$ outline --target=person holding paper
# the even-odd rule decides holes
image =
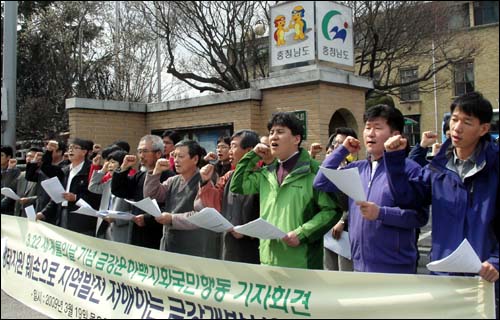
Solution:
[[[88,188],[88,178],[91,162],[87,159],[87,155],[92,149],[93,145],[93,141],[76,138],[71,140],[68,149],[71,164],[62,169],[63,175],[62,185],[66,192],[62,194],[65,201],[59,204],[51,200],[43,210],[37,213],[37,220],[43,220],[47,219],[56,221],[56,225],[70,230],[91,236],[95,236],[95,231],[97,218],[72,212],[78,210],[76,203],[79,199],[82,199],[91,205],[95,210],[99,206],[100,196],[89,191]]]
[[[200,187],[194,203],[194,212],[189,212],[182,214],[163,213],[163,217],[168,224],[172,224],[172,220],[175,215],[175,224],[172,228],[183,230],[190,230],[199,229],[198,225],[192,223],[187,219],[206,208],[213,208],[234,226],[242,225],[259,218],[259,206],[258,195],[244,195],[232,193],[229,189],[231,178],[234,170],[229,171],[219,179],[214,186],[214,180],[218,175],[213,164],[208,164],[201,168],[200,173],[201,178]],[[224,230],[222,237],[222,260],[258,264],[260,263],[259,252],[259,240],[256,238],[245,236],[234,231]],[[236,165],[243,155],[252,150],[255,145],[259,143],[259,138],[256,132],[249,130],[240,130],[234,134],[231,138],[229,154],[229,160],[232,165]]]
[[[101,170],[93,172],[88,189],[92,192],[102,195],[99,210],[110,210],[126,212],[131,210],[131,206],[121,198],[114,196],[111,192],[111,185],[112,173],[121,166],[127,153],[119,148],[107,148],[103,150],[102,155],[106,158]],[[125,243],[130,243],[131,240],[132,222],[126,220],[107,218],[98,218],[96,233],[96,237],[102,237],[109,240]]]
[[[388,187],[386,170],[383,162],[384,148],[384,143],[389,137],[400,134],[404,127],[404,117],[398,109],[385,105],[376,105],[367,110],[364,115],[364,122],[363,139],[369,158],[365,160],[354,161],[340,170],[357,168],[366,197],[366,201],[355,201],[349,198],[349,234],[354,271],[363,272],[406,273],[416,273],[416,267],[417,249],[415,241],[415,229],[424,226],[428,220],[428,210],[424,205],[416,209],[403,209],[398,207]],[[341,146],[325,159],[322,165],[329,169],[337,169],[349,154],[354,154],[360,151],[360,141],[352,137],[347,137]],[[320,171],[314,181],[314,188],[327,192],[336,192],[342,187],[335,185]],[[420,165],[409,159],[404,162],[404,170],[411,176],[415,176]]]
[[[25,208],[31,205],[35,205],[37,201],[37,194],[41,188],[37,182],[33,182],[26,180],[26,172],[21,172],[16,181],[16,187],[13,191],[20,197],[16,200],[9,198],[2,199],[2,209],[4,206],[4,202],[14,203],[14,216],[26,216],[24,209]],[[26,163],[31,162],[35,156],[37,152],[41,152],[40,148],[32,147],[26,154]],[[5,205],[9,206],[9,204],[5,204]]]
[[[408,176],[404,170],[404,149],[408,143],[406,139],[396,135],[385,143],[386,154],[385,163],[388,169],[388,179],[389,185],[398,205],[410,205],[415,204],[432,205],[432,240],[431,261],[439,260],[447,256],[457,248],[466,237],[482,262],[482,266],[479,275],[487,281],[494,282],[499,279],[499,245],[494,230],[494,218],[498,215],[499,149],[488,133],[493,112],[491,103],[478,92],[471,92],[455,99],[450,106],[451,117],[449,122],[451,136],[442,146],[437,154],[428,165],[418,170],[418,176]]]
[[[37,153],[32,161],[26,163],[26,179],[29,181],[38,183],[41,187],[41,182],[55,176],[62,182],[63,178],[63,173],[62,168],[70,164],[69,160],[64,159],[64,156],[67,152],[67,144],[60,140],[49,140],[46,145],[46,151]],[[40,187],[38,190],[37,195],[36,211],[39,212],[51,201],[50,196],[46,193],[44,189]],[[45,222],[55,224],[55,220],[45,219]]]
[[[27,163],[26,169],[27,173],[27,180],[37,182],[35,181],[41,182],[39,178],[40,172],[43,172],[42,178],[46,177],[49,178],[57,176],[60,181],[62,181],[64,177],[64,174],[62,170],[64,167],[70,164],[70,161],[66,161],[63,159],[63,155],[67,150],[67,146],[63,141],[55,140],[48,140],[46,147],[46,151],[43,153],[40,165],[36,163]],[[38,166],[40,169],[38,172]]]
[[[198,165],[203,156],[201,147],[196,141],[184,140],[175,145],[174,160],[177,175],[169,178],[162,183],[160,179],[160,174],[169,169],[169,161],[165,159],[159,159],[152,173],[147,174],[144,185],[144,197],[148,197],[164,203],[163,212],[160,217],[155,218],[157,222],[164,225],[160,249],[166,251],[216,259],[220,258],[220,234],[205,229],[181,230],[177,226],[177,215],[181,218],[187,213],[194,211],[194,201],[199,189],[200,177]]]
[[[260,207],[260,217],[288,234],[280,240],[260,240],[260,256],[261,264],[275,266],[316,269],[323,269],[323,235],[340,217],[340,211],[334,201],[328,194],[312,189],[312,183],[320,164],[311,158],[307,150],[300,147],[303,138],[304,130],[303,125],[293,113],[285,113],[281,112],[274,115],[268,123],[270,146],[259,144],[251,151],[243,156],[237,166],[231,180],[230,191],[236,193],[249,195],[259,193]],[[260,169],[256,169],[256,164],[262,159],[266,165]]]
[[[213,184],[214,165],[208,164],[200,170],[201,180],[201,186],[195,202],[195,208],[200,209],[196,206],[217,208],[225,218],[235,226],[242,225],[259,218],[259,203],[258,194],[246,195],[236,194],[230,191],[230,184],[234,170],[229,171],[218,180],[217,184]],[[259,251],[259,239],[248,237],[232,231],[223,233],[222,254],[222,260],[260,264]],[[241,130],[233,134],[231,138],[229,153],[229,160],[232,166],[236,166],[242,157],[253,149],[259,142],[259,137],[256,132],[249,130]]]
[[[148,172],[152,172],[155,167],[156,161],[161,158],[164,148],[163,140],[159,136],[153,135],[146,135],[141,138],[137,148],[137,155],[126,155],[119,169],[114,171],[111,182],[111,190],[112,194],[118,197],[135,201],[139,201],[144,198],[143,191],[145,178]],[[145,247],[155,249],[159,249],[163,226],[156,222],[153,216],[147,214],[143,211],[136,207],[132,207],[132,214],[137,215],[133,220],[130,243],[137,246]],[[138,160],[144,169],[131,176],[129,174]],[[171,171],[166,169],[159,178],[162,182],[175,174]]]
[[[5,145],[1,145],[1,186],[2,188],[6,187],[15,190],[16,186],[16,178],[20,175],[20,171],[17,167],[17,161],[14,157],[14,151],[12,147]],[[9,199],[1,195],[1,214],[6,214],[13,215],[14,209],[14,203],[3,199]]]
[[[324,250],[324,267],[326,270],[343,271],[353,271],[353,265],[352,260],[344,257],[325,247]],[[337,196],[339,205],[343,212],[341,219],[333,227],[331,231],[332,236],[335,240],[339,241],[344,231],[348,232],[348,197],[340,191],[335,195]],[[357,139],[357,134],[352,128],[344,127],[338,127],[330,138],[327,147],[327,156],[336,149],[342,145],[345,139],[349,136],[353,137]],[[349,155],[342,163],[339,167],[344,167],[358,157],[355,155]]]

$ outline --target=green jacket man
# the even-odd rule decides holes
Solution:
[[[313,189],[312,184],[319,166],[317,162],[311,158],[306,150],[300,148],[303,134],[303,128],[300,122],[293,113],[279,113],[274,115],[268,124],[270,145],[259,144],[242,158],[238,164],[232,178],[231,185],[231,192],[245,194],[252,194],[259,193],[260,203],[260,217],[287,233],[287,236],[279,240],[260,240],[260,254],[261,264],[275,266],[315,269],[322,269],[323,263],[323,235],[340,219],[341,213],[333,199],[326,193]],[[257,164],[261,159],[268,165],[255,171]]]

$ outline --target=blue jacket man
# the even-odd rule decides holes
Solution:
[[[450,125],[451,137],[443,145],[430,164],[420,169],[417,177],[409,177],[403,170],[404,153],[401,151],[407,143],[406,139],[396,136],[388,140],[385,145],[386,153],[384,157],[388,170],[389,184],[397,203],[403,206],[417,203],[427,205],[432,204],[432,242],[431,261],[438,260],[447,256],[456,249],[466,237],[483,263],[478,275],[491,282],[498,280],[498,240],[495,235],[494,220],[498,209],[499,148],[488,135],[489,126],[492,116],[492,105],[478,93],[474,92],[459,97],[452,103]]]
[[[402,273],[416,273],[417,250],[415,238],[416,229],[425,225],[428,220],[428,207],[422,206],[416,210],[399,208],[388,187],[386,169],[382,160],[384,143],[390,136],[399,134],[404,128],[404,118],[399,110],[385,105],[378,105],[369,109],[364,115],[365,125],[363,136],[366,148],[370,155],[369,159],[352,162],[340,170],[352,168],[358,168],[365,193],[367,197],[366,201],[356,202],[349,198],[349,234],[354,271],[365,272]],[[323,161],[323,167],[336,170],[347,156],[358,151],[360,142],[352,137],[347,137],[342,145]],[[314,187],[327,192],[337,192],[338,188],[319,171],[314,182]],[[419,165],[408,158],[404,163],[404,172],[412,177],[417,172]]]

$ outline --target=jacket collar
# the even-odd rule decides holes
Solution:
[[[495,165],[495,161],[498,161],[498,146],[494,141],[490,139],[491,140],[483,140],[479,142],[474,152],[476,165],[481,168],[485,167],[489,168]],[[448,163],[450,151],[449,150],[454,148],[452,144],[451,139],[447,139],[443,144],[440,149],[437,155],[433,159],[431,163],[435,166],[441,168],[445,168],[447,163]],[[451,152],[451,156],[454,154]]]
[[[283,183],[291,178],[302,174],[306,174],[312,172],[311,165],[312,167],[312,159],[309,154],[308,151],[302,148],[299,148],[299,158],[295,166],[291,172],[288,175],[283,182]],[[268,172],[274,174],[276,171],[279,164],[278,160],[276,160],[271,164],[266,167]]]

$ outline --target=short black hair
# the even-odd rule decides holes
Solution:
[[[93,145],[94,145],[93,141],[79,138],[74,138],[70,140],[70,144],[72,144],[80,146],[83,150],[92,151],[93,149]]]
[[[60,139],[55,140],[58,142],[58,151],[62,151],[60,152],[63,154],[67,151],[68,147],[65,141],[64,141]]]
[[[231,137],[227,136],[220,136],[217,140],[217,144],[218,144],[222,142],[228,145],[230,145],[231,139]]]
[[[356,133],[354,130],[354,129],[347,127],[337,127],[335,131],[335,135],[340,134],[353,137],[357,139],[358,138]]]
[[[109,161],[109,160],[113,160],[117,161],[120,165],[122,164],[124,159],[127,154],[127,152],[121,149],[117,148],[116,150],[107,155],[105,159]],[[104,155],[104,152],[103,153]]]
[[[198,142],[191,140],[183,140],[175,144],[175,148],[182,147],[188,147],[188,152],[191,158],[198,156],[198,163],[196,164],[199,164],[200,160],[203,159],[203,153],[204,149],[200,146]],[[206,150],[205,153],[206,155]]]
[[[102,150],[101,155],[103,159],[107,159],[111,153],[112,153],[119,150],[126,152],[125,150],[124,150],[120,147],[116,145],[113,145],[106,147]]]
[[[448,114],[446,115],[445,116],[443,120],[443,126],[442,131],[443,129],[443,134],[447,133],[446,132],[446,131],[450,130],[449,121],[450,123],[450,117],[452,117]]]
[[[270,121],[269,120],[267,127],[270,131],[272,127],[276,125],[286,127],[291,130],[292,135],[297,136],[295,135],[300,135],[299,147],[304,137],[304,128],[302,124],[295,114],[291,112],[280,112],[275,114],[274,114]]]
[[[483,96],[480,92],[474,91],[475,92],[470,92],[456,98],[451,104],[450,109],[451,115],[457,107],[462,111],[468,115],[473,117],[478,118],[481,124],[486,123],[490,123],[493,116],[493,112],[491,103],[486,99]]]
[[[243,129],[236,132],[231,136],[231,140],[237,137],[241,137],[240,143],[240,147],[243,149],[252,148],[256,146],[260,141],[258,134],[255,131]]]
[[[382,118],[386,119],[388,125],[392,131],[398,131],[403,135],[404,127],[404,117],[399,109],[383,104],[379,104],[369,108],[364,114],[363,119],[365,123],[376,118]]]
[[[349,136],[353,137],[357,139],[358,139],[356,132],[355,133],[354,129],[347,127],[338,127],[333,134],[329,137],[327,145],[327,149],[332,146],[335,140],[335,137],[339,134],[345,135],[346,137]]]
[[[12,158],[14,154],[13,148],[11,146],[7,145],[1,145],[1,153],[3,153],[8,157],[10,156]]]
[[[43,149],[39,147],[32,147],[28,149],[30,150],[28,151],[39,152],[43,152]]]
[[[181,137],[178,132],[177,132],[173,130],[165,130],[162,134],[161,136],[162,138],[167,137],[171,139],[174,145],[176,145],[180,140],[181,142]]]
[[[123,150],[128,153],[130,152],[130,146],[128,142],[124,140],[118,140],[114,142],[113,141],[113,145],[115,145],[119,147]]]

